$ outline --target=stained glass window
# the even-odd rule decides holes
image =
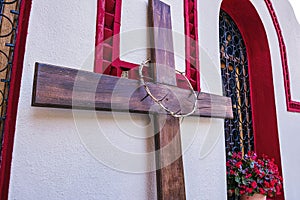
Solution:
[[[254,140],[252,124],[252,117],[250,93],[250,89],[248,69],[248,64],[246,48],[241,34],[237,26],[228,14],[223,11],[220,12],[219,30],[220,52],[221,66],[221,70],[223,86],[223,94],[226,96],[231,97],[233,107],[234,119],[226,119],[224,124],[225,130],[225,136],[226,152],[240,151],[244,153],[254,149]]]

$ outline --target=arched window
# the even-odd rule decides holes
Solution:
[[[240,32],[237,26],[230,16],[225,12],[222,9],[220,13],[219,28],[220,55],[221,63],[221,69],[223,88],[223,94],[226,96],[231,97],[233,107],[234,119],[226,119],[224,124],[225,132],[225,136],[226,152],[233,152],[233,151],[246,153],[247,152],[254,149],[254,140],[252,122],[252,117],[250,93],[250,89],[248,69],[248,62],[246,48]]]
[[[228,31],[240,35],[243,42],[244,56],[247,60],[243,61],[248,65],[244,65],[244,69],[248,69],[248,73],[244,75],[248,80],[239,87],[237,80],[234,85],[233,80],[230,83],[238,89],[233,91],[237,94],[237,99],[233,99],[233,107],[235,103],[234,100],[239,101],[241,96],[241,101],[242,108],[240,111],[235,108],[235,122],[242,121],[243,127],[232,131],[234,132],[245,131],[244,126],[251,124],[251,128],[250,132],[253,136],[249,135],[247,139],[244,133],[240,136],[241,140],[238,141],[238,148],[234,149],[238,151],[240,146],[242,151],[254,150],[259,156],[265,154],[275,159],[281,172],[281,161],[279,140],[275,101],[274,86],[272,72],[272,65],[268,40],[265,28],[258,13],[252,3],[247,0],[223,0],[221,5],[220,22],[220,33],[221,35],[222,21],[232,21],[231,26],[228,27]],[[248,101],[243,100],[242,93],[239,93],[239,88],[247,88],[250,93],[246,94]],[[282,194],[276,197],[276,199],[284,200],[284,195]],[[265,0],[267,7],[271,6],[270,0]],[[226,131],[234,129],[233,125],[229,123],[233,128],[229,127],[225,127]],[[233,45],[232,51],[237,53],[237,47]],[[224,75],[229,77],[231,74],[225,71]],[[231,41],[235,41],[234,36],[231,34]],[[253,113],[246,113],[248,108]],[[224,63],[228,62],[228,58],[226,58]],[[236,118],[242,116],[241,120]],[[230,146],[233,142],[229,140]],[[247,119],[247,115],[252,118]],[[231,151],[228,147],[226,151]],[[227,16],[225,20],[224,16]],[[223,37],[223,43],[225,38]]]

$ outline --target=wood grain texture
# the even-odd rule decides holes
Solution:
[[[157,200],[168,200],[173,199],[184,200],[186,199],[184,178],[184,168],[182,158],[180,124],[179,119],[169,115],[169,116],[157,114],[155,117],[155,138],[156,160],[156,165],[157,169],[156,173],[157,181]],[[153,28],[152,34],[150,33],[153,48],[151,52],[151,62],[154,63],[154,69],[153,74],[155,82],[176,86],[176,78],[173,50],[172,28],[171,23],[171,13],[170,6],[158,0],[149,0],[150,16],[150,23]]]
[[[149,0],[149,24],[151,28],[150,31],[150,35],[151,49],[151,63],[153,63],[153,75],[156,82],[165,84],[176,85],[175,69],[175,65],[173,43],[172,29],[171,18],[171,13],[170,6],[158,0]]]
[[[65,108],[71,109],[110,110],[143,113],[164,113],[164,111],[157,109],[152,100],[146,93],[143,87],[141,87],[138,80],[126,79],[74,69],[46,64],[36,63],[33,87],[32,102],[32,106],[42,107]],[[192,116],[196,116],[220,118],[233,118],[231,103],[231,98],[201,92],[198,93],[197,106],[198,108]],[[163,99],[163,101],[170,109],[175,110],[181,107],[181,111],[190,111],[194,99],[191,99],[191,91],[172,86],[167,86],[160,84],[149,83],[148,85],[152,93],[157,97]]]
[[[174,199],[182,200],[186,199],[185,191],[184,174],[184,170],[182,156],[181,140],[180,125],[179,118],[176,118],[170,115],[155,115],[155,127],[156,133],[155,137],[156,159],[157,173],[156,171],[157,183],[157,194],[158,200],[165,200]]]

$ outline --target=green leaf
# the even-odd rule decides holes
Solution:
[[[242,177],[242,184],[246,185],[246,181],[244,177]]]
[[[239,195],[239,188],[235,188],[235,195]]]

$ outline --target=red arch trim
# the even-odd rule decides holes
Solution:
[[[270,51],[268,43],[268,39],[262,22],[256,10],[249,0],[223,0],[221,8],[231,16],[239,28],[244,40],[246,47],[249,65],[249,78],[251,89],[252,118],[253,122],[253,128],[255,139],[255,150],[259,155],[266,154],[274,158],[279,166],[279,168],[282,172],[278,132],[276,111],[274,89]],[[282,195],[276,197],[276,199],[280,200],[284,199],[283,193]]]
[[[12,155],[14,140],[15,128],[17,113],[19,96],[20,92],[20,87],[23,68],[23,63],[24,59],[25,49],[29,19],[32,1],[30,0],[21,0],[20,10],[18,28],[18,33],[16,39],[14,54],[14,57],[12,65],[11,77],[8,101],[5,124],[4,127],[4,135],[2,147],[2,157],[0,169],[0,200],[4,200],[8,199],[8,194],[10,177],[11,167]]]
[[[288,65],[286,46],[283,37],[280,25],[276,14],[273,6],[270,0],[265,0],[267,7],[273,22],[274,26],[275,27],[278,39],[280,51],[282,63],[284,83],[285,88],[286,102],[287,106],[287,110],[293,112],[300,112],[300,102],[293,101],[291,96],[290,79]]]

